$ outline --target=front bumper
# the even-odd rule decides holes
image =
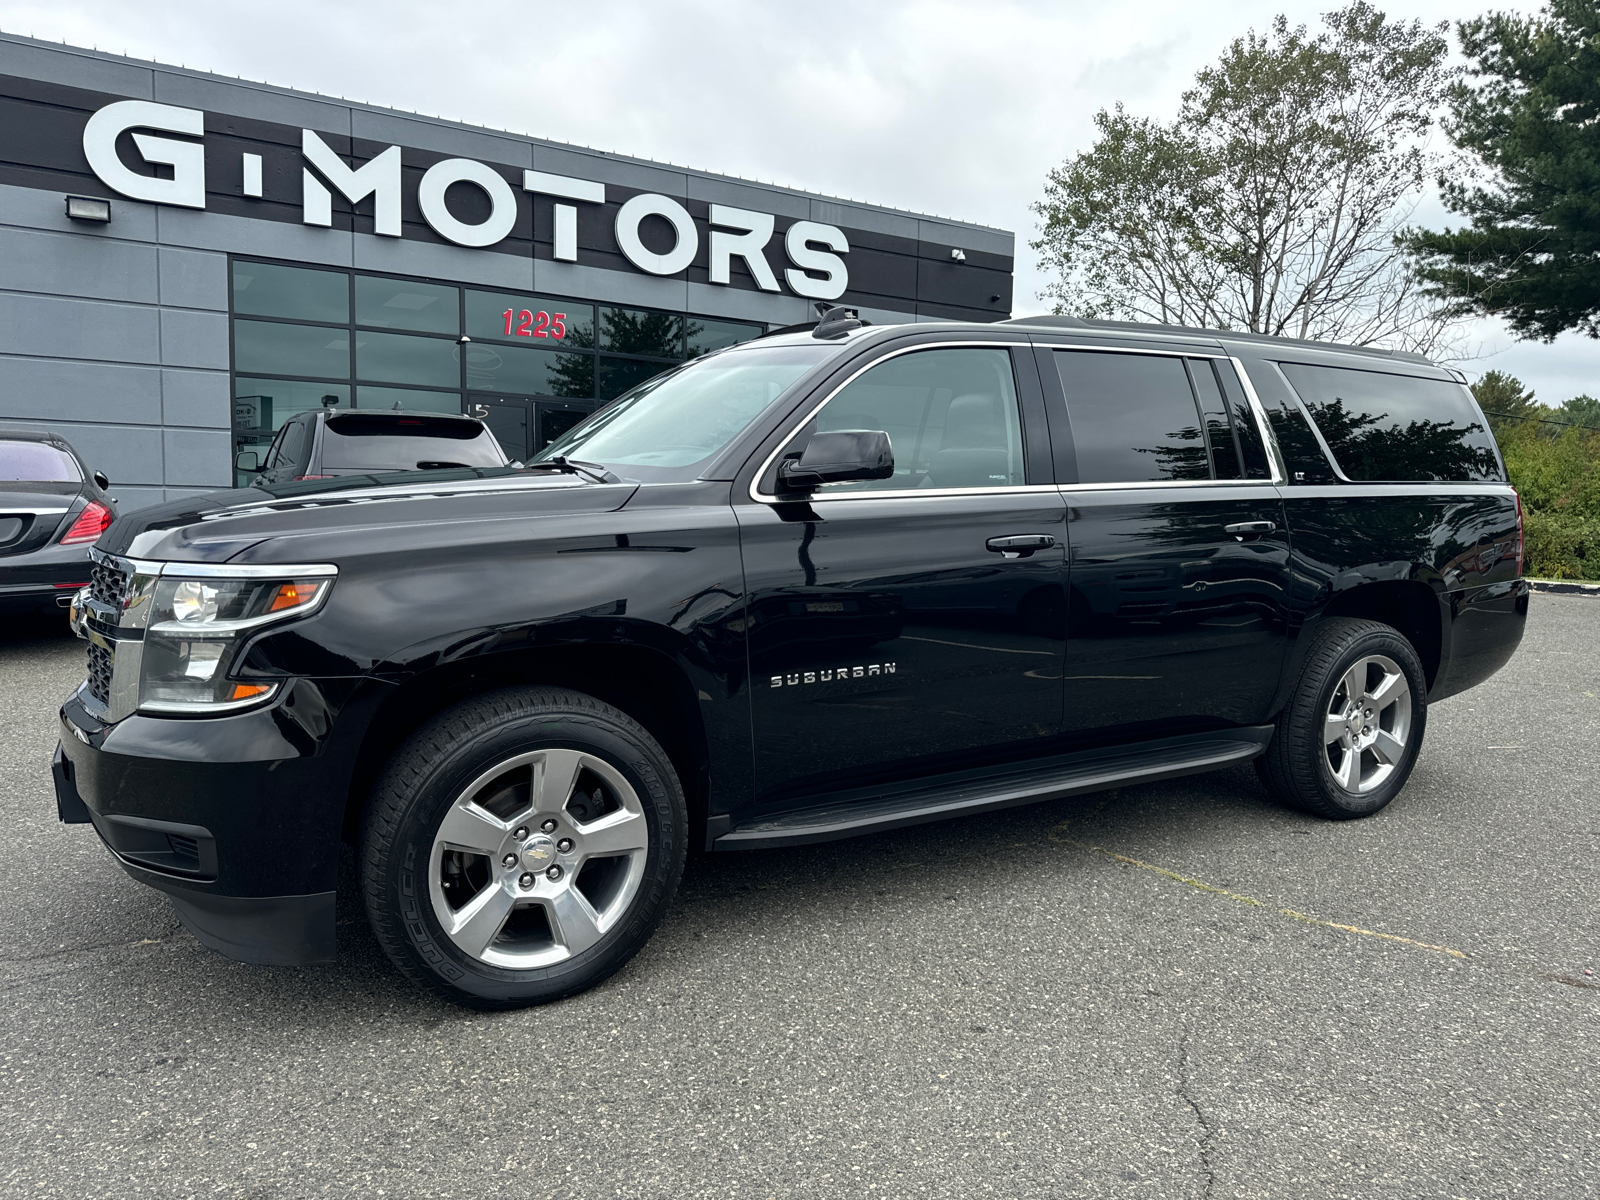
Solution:
[[[235,715],[208,719],[131,716],[112,725],[101,720],[75,694],[62,706],[59,758],[53,765],[59,814],[64,821],[90,821],[121,866],[134,878],[169,895],[184,925],[203,943],[237,960],[277,965],[307,965],[333,961],[335,880],[349,773],[304,726],[307,709],[328,715],[328,699],[316,684],[301,679],[289,687],[276,705]]]

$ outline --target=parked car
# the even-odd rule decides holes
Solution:
[[[331,961],[340,838],[358,845],[364,904],[378,941],[406,977],[464,1004],[501,1008],[570,996],[617,970],[649,937],[676,888],[686,851],[790,846],[1253,762],[1273,797],[1327,819],[1369,817],[1399,796],[1421,750],[1429,704],[1483,682],[1515,652],[1527,616],[1520,507],[1480,411],[1459,378],[1417,356],[1201,330],[1050,319],[872,328],[837,308],[811,331],[773,336],[708,355],[638,387],[578,425],[526,466],[276,484],[129,513],[96,545],[94,585],[78,621],[88,643],[88,678],[65,703],[55,769],[61,819],[90,822],[130,875],[166,893],[201,942],[247,962],[298,964]],[[360,415],[316,416],[319,431]]]
[[[68,442],[56,433],[0,428],[0,612],[13,614],[67,609],[75,592],[87,584],[90,573],[89,548],[112,522],[115,502],[108,494],[109,480],[98,471],[91,471]]]
[[[238,465],[243,471],[260,466],[252,484],[273,484],[393,471],[461,467],[502,467],[509,461],[487,425],[473,417],[428,411],[320,409],[301,413],[285,422],[258,464],[253,451],[243,452]]]

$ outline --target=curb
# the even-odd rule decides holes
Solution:
[[[1600,598],[1600,583],[1594,583],[1529,579],[1527,581],[1533,591],[1547,593],[1584,596]]]

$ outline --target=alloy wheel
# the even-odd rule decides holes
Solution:
[[[590,949],[624,916],[638,891],[646,863],[650,835],[639,797],[625,777],[605,759],[580,750],[553,748],[519,754],[486,771],[463,790],[446,811],[433,837],[428,876],[432,911],[446,935],[462,951],[485,964],[517,971],[557,965]]]
[[[1411,687],[1398,664],[1388,657],[1374,654],[1359,658],[1343,673],[1331,696],[1324,720],[1324,744],[1333,781],[1348,794],[1365,795],[1382,786],[1404,760],[1412,723]]]

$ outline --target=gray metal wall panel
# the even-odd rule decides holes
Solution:
[[[808,300],[790,295],[742,290],[719,285],[688,283],[687,288],[687,310],[695,314],[737,320],[754,320],[779,325],[795,324],[810,319],[815,315]]]
[[[158,235],[163,244],[230,252],[238,254],[347,267],[352,265],[352,234],[343,230],[253,219],[211,212],[163,207],[158,212]]]
[[[158,364],[159,360],[159,336],[157,310],[151,307],[13,293],[0,293],[0,353],[100,361]]]
[[[167,366],[227,369],[230,365],[228,316],[224,313],[201,312],[181,309],[162,308],[160,312],[161,364]]]
[[[688,198],[799,219],[811,219],[811,202],[809,198],[774,188],[768,188],[753,184],[740,184],[691,174],[687,178],[687,194]],[[781,257],[781,240],[775,237],[772,245],[778,245]]]
[[[533,147],[534,167],[538,171],[574,177],[682,198],[687,195],[687,177],[685,173],[664,167],[649,166],[600,154],[539,144]]]
[[[489,253],[476,249],[357,233],[353,237],[355,267],[362,270],[436,278],[452,282],[527,290],[533,289],[534,263],[531,256]]]
[[[163,483],[162,429],[152,427],[47,421],[30,422],[33,427],[53,429],[70,442],[91,469],[104,471],[113,484],[148,485],[158,487]]]
[[[918,237],[918,222],[916,218],[862,206],[813,198],[811,202],[811,219],[824,223],[913,239]]]
[[[119,514],[133,511],[161,503],[166,499],[162,488],[156,487],[121,486],[114,483],[109,492],[118,502],[116,510]]]
[[[350,108],[340,103],[281,93],[261,86],[213,79],[157,68],[154,73],[154,99],[163,103],[275,122],[347,136],[350,131]]]
[[[231,402],[228,373],[218,371],[163,369],[160,373],[160,422],[166,425],[231,429]]]
[[[533,149],[527,140],[511,135],[501,136],[425,118],[411,118],[404,115],[370,111],[357,108],[351,113],[351,134],[355,137],[432,151],[452,157],[461,157],[527,168],[533,167]]]
[[[166,428],[162,432],[164,445],[165,471],[164,483],[177,486],[226,488],[232,484],[230,465],[231,437],[230,432]]]
[[[159,300],[164,305],[225,311],[228,307],[227,255],[162,246],[159,250]]]
[[[69,233],[85,238],[138,241],[154,241],[156,236],[155,206],[121,198],[112,199],[112,221],[104,224],[69,220],[65,214],[65,192],[0,184],[0,224]]]
[[[641,273],[634,275],[571,263],[548,260],[534,260],[535,291],[545,294],[593,300],[603,303],[630,304],[681,310],[686,307],[686,282],[680,277],[660,277]]]
[[[164,489],[163,497],[166,501],[185,500],[209,494],[220,489],[215,487],[198,487],[192,488],[174,487]],[[231,484],[223,484],[223,488],[231,487]]]
[[[153,302],[157,299],[155,247],[145,243],[74,237],[71,233],[57,233],[0,226],[0,289],[133,302]]]
[[[40,358],[0,356],[0,422],[35,419],[160,425],[162,417],[160,372],[151,367]]]
[[[13,75],[135,98],[153,99],[153,68],[117,61],[102,55],[73,48],[43,45],[0,35],[0,74]]]

